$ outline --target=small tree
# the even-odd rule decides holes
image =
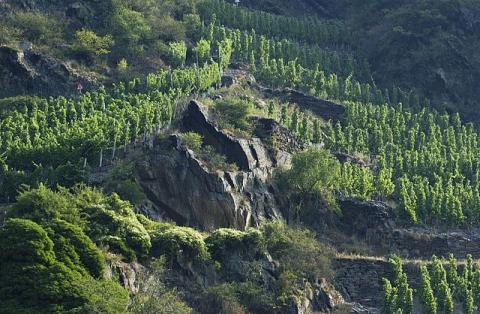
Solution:
[[[201,149],[202,143],[202,137],[200,134],[193,132],[189,132],[182,134],[182,144],[187,148],[197,152]]]
[[[114,43],[113,39],[111,35],[102,36],[98,36],[95,32],[85,29],[81,29],[75,33],[74,44],[73,42],[72,50],[84,58],[90,61],[94,60],[97,56],[105,55],[110,53],[110,49]]]
[[[337,188],[340,176],[340,164],[328,151],[316,148],[311,148],[295,155],[292,161],[292,168],[286,174],[286,181],[289,192],[293,195],[298,196],[301,203],[297,204],[298,209],[302,209],[304,199],[309,196],[316,195],[332,207],[337,209],[337,205],[333,193],[334,189]]]

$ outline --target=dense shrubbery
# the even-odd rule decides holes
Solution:
[[[117,313],[125,310],[128,301],[127,292],[116,283],[103,279],[104,264],[102,254],[81,230],[65,222],[56,221],[51,223],[47,228],[48,232],[40,225],[30,220],[22,219],[10,219],[0,230],[0,297],[2,301],[2,311],[9,313],[31,312],[44,313],[74,311],[84,311],[88,309],[93,309],[108,313]],[[103,299],[101,303],[97,303],[98,298]],[[95,281],[94,277],[100,278]]]
[[[106,196],[97,190],[89,188],[77,188],[72,192],[62,188],[57,193],[41,185],[38,189],[28,190],[20,194],[17,201],[8,213],[8,217],[19,217],[29,219],[45,225],[53,229],[58,228],[64,232],[76,233],[76,227],[69,224],[78,226],[93,240],[100,245],[112,244],[114,250],[128,251],[130,260],[137,255],[144,255],[148,254],[151,246],[149,234],[138,220],[131,205],[127,202],[121,200],[116,194]],[[71,240],[77,243],[84,242],[85,238],[78,237]],[[61,223],[50,225],[54,219],[66,221]],[[87,262],[82,260],[82,256],[80,256],[82,263]],[[89,259],[85,254],[84,259]]]
[[[233,252],[237,252],[245,256],[252,256],[254,257],[258,254],[262,253],[265,249],[263,236],[261,232],[255,229],[250,229],[245,232],[232,229],[217,229],[204,240],[214,260],[221,261],[231,256]]]

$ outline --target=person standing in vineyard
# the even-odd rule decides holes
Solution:
[[[78,94],[82,94],[83,89],[83,85],[79,82],[78,81],[76,89]]]

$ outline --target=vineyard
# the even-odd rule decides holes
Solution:
[[[354,266],[351,273],[370,266],[377,280],[372,286],[383,284],[383,313],[474,313],[480,309],[480,268],[473,248],[480,221],[480,141],[478,127],[460,112],[435,110],[448,107],[424,90],[392,80],[381,82],[371,56],[366,56],[356,37],[360,34],[344,18],[290,17],[246,8],[237,2],[220,0],[187,1],[139,1],[115,0],[104,7],[112,9],[96,32],[83,27],[54,40],[71,40],[52,58],[73,57],[79,69],[99,68],[105,71],[98,89],[79,86],[69,96],[45,96],[20,92],[14,97],[0,99],[0,235],[0,263],[6,269],[20,260],[11,276],[0,269],[0,300],[6,290],[9,294],[9,310],[19,306],[14,290],[2,284],[2,278],[27,277],[23,271],[34,264],[44,278],[55,265],[64,272],[84,276],[96,290],[82,296],[94,304],[104,281],[125,294],[113,312],[144,313],[149,304],[168,296],[185,313],[194,313],[290,313],[299,303],[316,304],[311,295],[355,297],[348,286],[336,287],[334,265],[345,265],[342,256],[359,256],[363,266]],[[39,33],[50,15],[9,13],[9,23],[0,21],[0,48],[13,37],[32,36],[18,27],[20,20]],[[134,262],[158,268],[150,291],[127,294],[128,280],[119,275]],[[10,248],[11,242],[32,243],[30,250],[44,249],[46,258]],[[403,258],[428,258],[434,253],[438,255],[418,263],[418,274],[405,270]],[[380,299],[380,287],[373,298],[343,302],[358,312],[369,311],[360,302]],[[82,9],[73,6],[61,14],[76,16],[65,29],[82,22]],[[418,40],[402,27],[392,26],[405,42]],[[23,51],[11,50],[21,59],[40,42]],[[389,262],[393,272],[382,272],[386,259],[392,252]],[[181,280],[189,276],[178,292],[174,280]],[[82,299],[66,307],[77,312]],[[98,259],[92,273],[89,257]],[[337,108],[321,116],[322,107]],[[368,257],[380,256],[375,265]],[[126,289],[117,284],[120,277]],[[183,303],[183,292],[190,297]]]
[[[433,256],[429,266],[424,265],[420,266],[420,270],[421,288],[415,291],[409,286],[408,277],[403,269],[402,260],[396,256],[390,259],[391,266],[393,269],[393,277],[391,282],[389,279],[384,278],[384,313],[416,313],[419,309],[414,306],[414,298],[419,298],[421,305],[422,313],[426,313],[433,314],[438,312],[443,313],[452,313],[457,312],[461,307],[462,313],[472,314],[480,305],[480,270],[477,264],[474,263],[471,255],[467,256],[466,261],[460,272],[457,261],[451,254],[447,261],[446,261]]]

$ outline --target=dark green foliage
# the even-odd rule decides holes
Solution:
[[[250,256],[254,257],[263,252],[264,246],[264,241],[262,233],[255,229],[250,229],[245,232],[229,229],[218,229],[208,236],[205,240],[208,249],[214,260],[221,261],[237,252],[246,257]]]
[[[175,261],[177,258],[200,262],[204,262],[210,258],[210,254],[209,253],[203,237],[199,232],[193,229],[184,227],[173,227],[163,231],[155,232],[152,236],[152,243],[151,256],[158,257],[164,255],[168,257],[170,261]]]
[[[23,219],[10,219],[0,231],[1,235],[0,240],[0,245],[2,249],[0,251],[0,263],[5,263],[9,262],[28,265],[34,263],[46,265],[51,265],[55,259],[55,255],[53,249],[54,244],[48,236],[47,232],[39,225],[32,221]],[[3,266],[2,270],[6,270]]]
[[[241,131],[248,131],[251,127],[249,122],[247,118],[250,113],[252,109],[252,104],[247,101],[236,98],[231,98],[227,99],[221,99],[215,102],[215,109],[216,121],[223,127],[229,129],[237,129]]]
[[[83,246],[78,248],[80,258],[84,260],[86,266],[95,274],[103,269],[104,263],[100,266],[97,262],[99,257],[91,243],[82,236],[80,230],[73,228],[61,222],[53,223],[61,229],[59,235],[54,234],[53,242],[47,232],[39,225],[29,220],[21,219],[10,219],[0,230],[0,297],[2,301],[2,311],[9,313],[27,313],[31,312],[44,313],[75,311],[88,308],[94,308],[106,313],[114,313],[126,308],[127,300],[127,292],[118,285],[103,279],[95,280],[86,271],[77,268],[80,264],[72,269],[63,263],[65,253],[72,254],[76,251],[71,245],[76,242]],[[59,240],[67,235],[71,238],[66,241]],[[102,294],[101,302],[97,299],[99,294]],[[62,241],[62,246],[57,245]]]
[[[313,279],[322,277],[327,278],[332,275],[332,271],[330,263],[334,253],[333,249],[317,241],[314,234],[307,229],[299,227],[289,227],[281,222],[270,222],[262,225],[261,230],[265,239],[266,247],[267,251],[271,254],[274,259],[278,259],[280,264],[281,272],[289,271],[300,277]]]
[[[115,192],[124,200],[126,200],[135,205],[141,204],[145,199],[146,197],[140,185],[136,182],[135,177],[134,164],[119,160],[114,163],[113,166],[107,175],[105,181],[103,185],[106,192],[109,193]]]
[[[85,235],[81,228],[62,220],[57,219],[50,222],[46,223],[46,229],[54,243],[54,248],[57,259],[73,270],[77,267],[86,269],[90,275],[96,278],[101,278],[104,276],[105,266],[105,260],[103,255],[89,237]]]
[[[44,223],[56,219],[63,219],[76,224],[81,224],[79,211],[69,197],[69,192],[63,189],[59,192],[55,192],[41,184],[37,189],[26,190],[19,195],[16,202],[7,215],[14,217],[19,217],[32,220],[40,223]]]
[[[70,264],[79,264],[74,261],[76,257],[90,270],[93,276],[99,276],[101,271],[99,265],[103,263],[93,249],[92,244],[83,232],[96,243],[108,245],[111,241],[115,247],[125,248],[129,253],[127,258],[132,259],[132,252],[141,255],[147,255],[151,246],[149,234],[138,220],[130,203],[122,200],[115,193],[107,197],[99,191],[91,188],[79,187],[71,191],[61,188],[59,192],[55,192],[41,185],[38,189],[27,190],[20,195],[17,202],[7,214],[11,217],[18,217],[30,219],[49,227],[54,231],[58,229],[58,244],[68,250],[62,253],[66,259],[73,259]],[[73,252],[64,246],[76,246],[79,251]],[[111,240],[112,237],[123,244]],[[68,222],[57,221],[60,219]]]

